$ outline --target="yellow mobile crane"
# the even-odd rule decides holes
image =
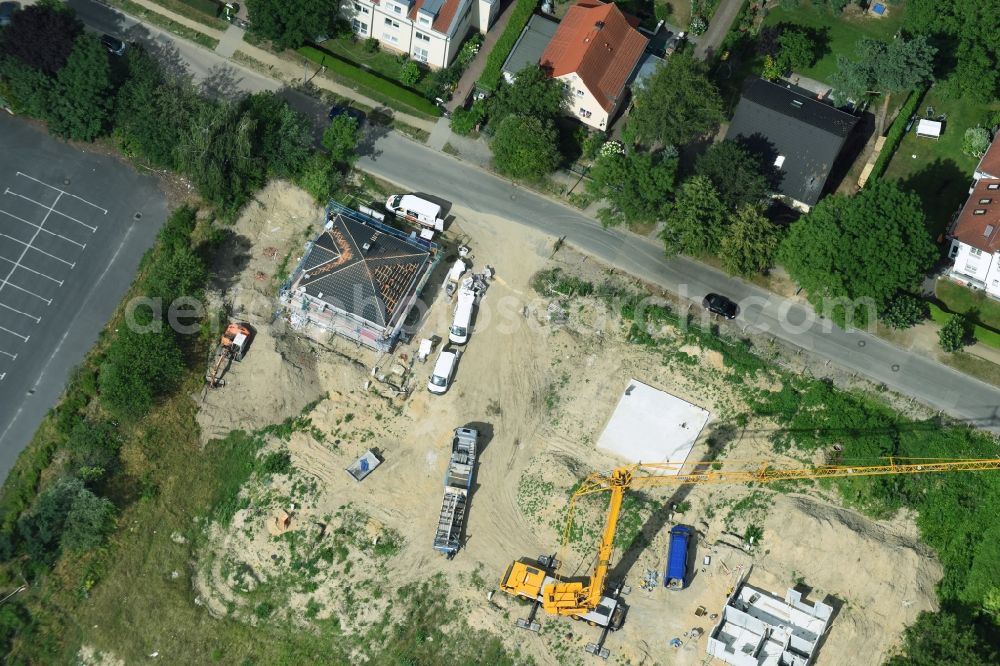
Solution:
[[[949,459],[908,459],[903,463],[890,457],[888,464],[871,466],[828,465],[796,469],[779,469],[764,461],[751,468],[735,470],[716,462],[637,464],[616,468],[609,474],[592,472],[572,496],[563,535],[563,548],[567,544],[576,500],[582,496],[609,491],[610,497],[607,519],[598,547],[597,562],[591,575],[580,580],[565,580],[558,575],[559,562],[555,557],[543,556],[534,561],[525,557],[510,564],[500,584],[501,591],[535,603],[529,618],[517,620],[518,626],[536,631],[540,626],[532,620],[539,606],[549,614],[566,616],[605,628],[599,643],[587,645],[587,652],[606,657],[608,652],[601,647],[608,631],[617,630],[622,625],[627,608],[619,599],[621,584],[615,586],[610,595],[605,595],[616,530],[625,492],[630,489],[714,483],[769,483],[775,481],[965,471],[1000,470],[1000,458],[963,460]]]

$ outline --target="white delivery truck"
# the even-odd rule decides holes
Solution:
[[[444,221],[440,216],[442,206],[412,194],[390,196],[386,202],[386,209],[396,215],[414,223],[439,231],[443,231]]]
[[[469,337],[471,321],[476,295],[471,289],[463,288],[459,290],[457,304],[454,311],[454,316],[452,325],[449,331],[449,337],[450,341],[456,344],[465,344]]]

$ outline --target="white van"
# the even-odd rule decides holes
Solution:
[[[443,231],[444,221],[440,216],[441,212],[441,206],[412,194],[392,195],[386,202],[386,209],[394,214],[407,220],[439,231]]]
[[[459,353],[455,352],[442,350],[439,355],[428,383],[428,390],[433,393],[438,394],[442,394],[448,391]]]
[[[475,299],[475,294],[471,289],[461,288],[458,293],[458,300],[454,312],[454,316],[452,325],[449,331],[449,340],[456,344],[465,344],[469,338],[471,321]]]

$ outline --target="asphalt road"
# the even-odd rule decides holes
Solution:
[[[578,249],[639,278],[699,303],[707,292],[723,293],[741,304],[741,314],[733,324],[739,330],[749,327],[753,332],[763,332],[924,403],[978,427],[1000,432],[1000,389],[967,376],[923,356],[903,351],[872,335],[852,330],[844,331],[815,316],[812,310],[684,257],[665,258],[660,243],[615,229],[603,229],[598,222],[562,205],[522,189],[502,179],[394,134],[385,135],[375,142],[374,152],[361,158],[357,166],[404,189],[430,193],[478,211],[511,219],[556,237],[563,237]]]
[[[373,132],[367,137],[358,166],[405,189],[431,193],[475,210],[502,216],[558,237],[564,237],[580,250],[648,282],[699,301],[707,291],[720,292],[742,303],[742,312],[734,325],[765,332],[783,341],[976,426],[1000,432],[1000,390],[918,354],[909,353],[863,332],[841,330],[817,319],[811,310],[684,257],[665,259],[659,243],[618,230],[607,230],[577,211],[512,185],[507,181],[393,133]],[[207,88],[221,95],[234,91],[278,90],[292,105],[313,119],[319,132],[325,121],[325,110],[319,102],[299,93],[281,88],[281,84],[241,67],[235,67],[213,53],[174,38],[153,27],[135,25],[92,0],[68,0],[87,24],[107,32],[120,27],[130,36],[162,49],[162,58],[200,81],[221,82]],[[729,10],[720,9],[712,26],[724,23]]]
[[[5,478],[22,449],[27,445],[47,411],[57,402],[71,370],[83,359],[132,282],[141,256],[151,245],[167,214],[166,201],[153,179],[141,175],[122,162],[76,149],[48,136],[44,130],[25,120],[0,113],[0,262],[0,478]]]

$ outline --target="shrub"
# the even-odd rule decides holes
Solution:
[[[965,132],[962,145],[962,152],[968,155],[978,158],[982,157],[990,145],[991,139],[989,131],[982,127],[976,127],[968,128]]]
[[[323,205],[327,203],[339,187],[342,181],[342,174],[336,167],[331,157],[317,151],[311,155],[304,164],[296,183],[309,193],[317,203]]]
[[[965,344],[970,331],[969,321],[965,315],[960,314],[956,314],[939,330],[939,338],[940,346],[947,352],[952,353],[961,350]]]
[[[478,81],[480,87],[493,91],[500,82],[503,65],[533,13],[537,4],[537,0],[516,0],[517,4],[512,13],[506,28],[495,44],[487,59],[483,72]]]
[[[138,327],[128,323],[120,326],[118,334],[108,348],[106,359],[100,370],[101,398],[105,405],[118,414],[131,417],[142,417],[152,405],[154,398],[171,390],[180,378],[184,368],[183,359],[173,329],[159,321],[153,322],[146,318],[137,318]],[[139,328],[148,326],[154,330],[145,331]]]
[[[415,61],[407,61],[402,67],[400,73],[400,81],[409,87],[417,84],[421,78],[422,73],[420,68]]]
[[[457,134],[465,136],[470,134],[485,118],[485,103],[481,100],[477,100],[468,110],[461,108],[455,110],[452,114],[450,121],[450,128]]]
[[[292,469],[291,458],[289,452],[285,450],[269,452],[260,462],[257,469],[260,475],[264,476],[268,476],[276,474],[286,474]]]
[[[887,133],[884,145],[869,175],[866,185],[880,179],[887,168],[905,133],[905,129],[910,117],[918,107],[927,88],[921,88],[911,92],[909,96],[900,109],[898,114]]]
[[[368,38],[365,40],[364,47],[365,51],[372,54],[377,53],[380,49],[380,43],[378,39],[374,38]]]
[[[890,302],[881,317],[884,323],[895,329],[907,329],[917,324],[928,316],[928,306],[925,301],[911,294],[900,294]]]
[[[696,35],[702,35],[707,29],[707,22],[702,16],[693,16],[690,21],[689,26],[689,30]]]

